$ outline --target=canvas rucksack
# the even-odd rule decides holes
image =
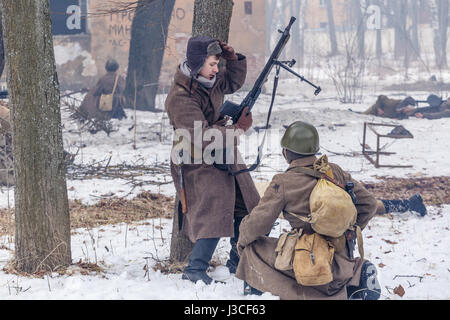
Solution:
[[[329,165],[327,157],[323,156],[314,163],[314,169],[299,167],[291,168],[292,171],[306,174],[319,179],[310,196],[310,215],[306,217],[291,213],[290,214],[305,222],[310,223],[315,233],[301,235],[296,243],[295,250],[293,256],[292,265],[295,276],[298,283],[304,286],[318,286],[330,283],[333,279],[331,266],[336,248],[333,241],[329,241],[326,237],[330,237],[332,240],[345,239],[346,231],[350,230],[356,232],[359,252],[362,260],[364,256],[361,229],[356,225],[357,211],[352,198],[342,185],[337,182]]]
[[[100,97],[99,105],[99,109],[102,111],[108,112],[112,110],[114,98],[114,95],[115,93],[119,75],[118,73],[115,78],[115,80],[112,93],[110,94],[102,94]]]
[[[304,286],[318,286],[325,285],[333,281],[332,266],[332,262],[334,258],[335,249],[329,241],[316,232],[312,234],[303,234],[296,243],[293,264],[293,270],[297,283]]]
[[[327,157],[323,156],[314,163],[314,170],[302,167],[295,167],[290,170],[302,173],[315,177],[319,179],[310,196],[310,214],[308,217],[296,216],[303,221],[311,224],[312,229],[319,234],[335,238],[341,237],[347,230],[354,228],[357,216],[357,211],[352,198],[342,185],[335,181],[331,167],[329,166]]]

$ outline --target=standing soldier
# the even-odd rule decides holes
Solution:
[[[318,132],[312,125],[302,122],[296,122],[288,128],[281,142],[283,154],[290,166],[287,171],[274,177],[260,202],[242,222],[238,244],[240,260],[236,275],[240,279],[244,280],[244,293],[261,294],[261,291],[268,292],[287,300],[308,299],[348,299],[348,297],[372,300],[378,299],[381,291],[377,278],[377,271],[373,264],[358,257],[353,257],[354,245],[348,242],[345,233],[338,238],[323,237],[334,252],[329,263],[330,282],[322,285],[300,285],[292,268],[278,270],[275,266],[278,239],[265,236],[281,213],[294,229],[302,231],[302,235],[314,235],[315,231],[310,223],[304,221],[311,214],[310,197],[317,184],[317,177],[302,172],[310,172],[323,159],[317,159],[316,155],[320,149]],[[351,207],[356,208],[356,228],[364,229],[377,210],[377,200],[358,182],[336,164],[328,163],[336,182],[344,186],[353,184],[353,194],[356,199],[354,206],[349,199]],[[311,258],[314,264],[314,256],[311,250]],[[358,250],[361,245],[358,240]],[[357,238],[361,239],[360,232]]]
[[[239,234],[239,226],[242,218],[256,206],[260,198],[250,174],[246,173],[233,177],[217,165],[206,163],[204,158],[194,164],[185,162],[178,165],[171,160],[171,172],[179,198],[183,200],[182,230],[194,245],[182,278],[193,282],[202,281],[209,285],[213,280],[206,273],[210,260],[221,237],[231,237],[231,246],[230,257],[227,263],[230,273],[234,273],[239,261],[236,245]],[[252,115],[244,111],[236,124],[226,126],[226,120],[220,114],[219,110],[223,103],[225,94],[233,94],[244,84],[246,75],[246,56],[235,53],[234,49],[227,44],[205,36],[190,38],[187,48],[187,58],[177,69],[165,105],[171,124],[175,130],[184,130],[189,132],[190,138],[194,137],[194,127],[199,124],[203,132],[213,130],[221,133],[225,142],[227,134],[233,134],[236,129],[241,135],[252,126]],[[231,166],[232,171],[238,171],[246,168],[245,164],[238,164],[235,160]],[[219,57],[226,59],[226,70],[219,69]],[[199,148],[202,153],[206,146],[201,139],[202,144],[193,146]],[[235,138],[232,148],[237,150]],[[241,156],[235,150],[236,158]]]

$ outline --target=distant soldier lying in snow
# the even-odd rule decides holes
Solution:
[[[396,119],[405,119],[411,116],[416,116],[417,118],[436,119],[444,117],[450,117],[450,98],[446,101],[445,101],[433,94],[428,97],[426,101],[417,101],[411,97],[408,97],[403,100],[389,98],[383,95],[379,96],[375,104],[368,109],[363,114]],[[428,103],[428,107],[418,108],[414,107],[420,102]]]

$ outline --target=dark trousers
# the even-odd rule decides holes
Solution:
[[[397,212],[405,212],[409,210],[409,201],[407,200],[380,200],[383,202],[385,209],[386,213]]]
[[[184,270],[185,273],[191,273],[204,272],[208,269],[209,263],[220,239],[221,238],[212,238],[208,239],[201,239],[197,240],[189,257],[188,262],[188,266]]]

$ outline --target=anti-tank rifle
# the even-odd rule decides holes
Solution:
[[[279,61],[278,59],[290,38],[290,30],[296,19],[295,17],[291,17],[289,24],[284,31],[278,30],[282,35],[260,75],[258,77],[253,87],[249,92],[240,105],[234,103],[229,101],[225,102],[220,109],[221,116],[230,116],[234,123],[236,123],[241,115],[244,108],[248,106],[248,112],[250,113],[256,102],[262,90],[262,87],[267,80],[274,66],[277,70],[276,81],[274,85],[274,92],[273,99],[275,95],[280,68],[282,68],[312,86],[316,89],[314,93],[316,96],[321,92],[321,88],[315,85],[291,69],[296,63],[294,59],[290,61]]]
[[[263,70],[257,79],[253,87],[249,92],[240,105],[227,101],[223,104],[219,111],[223,117],[230,117],[234,124],[238,121],[245,107],[248,107],[248,113],[251,112],[262,90],[262,87],[266,82],[273,68],[276,67],[276,74],[274,82],[271,104],[268,113],[264,137],[258,149],[258,155],[255,163],[249,168],[236,172],[232,172],[230,164],[215,164],[215,167],[223,171],[227,171],[229,175],[236,176],[243,173],[253,171],[259,166],[262,158],[262,151],[267,132],[269,126],[270,118],[277,90],[279,75],[281,68],[289,72],[301,80],[307,83],[316,89],[314,93],[317,96],[323,90],[295,72],[291,68],[295,65],[296,61],[294,59],[289,61],[280,61],[278,60],[282,52],[290,38],[290,30],[296,19],[295,17],[291,17],[289,24],[284,31],[277,30],[282,34],[277,44]]]

